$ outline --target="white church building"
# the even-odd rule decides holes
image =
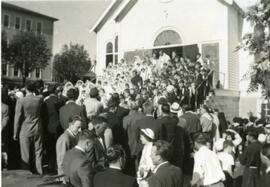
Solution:
[[[210,101],[214,106],[227,113],[229,119],[239,114],[240,99],[239,82],[239,52],[235,50],[241,40],[243,25],[243,11],[234,0],[113,0],[97,22],[91,29],[91,32],[95,32],[97,37],[97,42],[96,61],[97,59],[96,71],[97,75],[101,74],[103,70],[109,62],[117,63],[120,59],[124,58],[127,62],[134,62],[134,56],[152,55],[152,51],[164,50],[169,56],[173,50],[184,56],[195,57],[196,53],[200,52],[203,58],[208,54],[216,64],[215,73],[216,80],[219,80],[224,89],[216,90],[216,96]]]

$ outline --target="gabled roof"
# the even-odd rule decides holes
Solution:
[[[34,16],[38,16],[54,21],[58,21],[58,19],[53,17],[48,16],[34,11],[24,8],[21,7],[16,5],[11,4],[6,2],[2,2],[1,4],[2,8],[14,10],[22,12],[29,14],[36,15]]]
[[[92,28],[91,27],[90,33],[93,32],[97,33],[102,27],[110,17],[117,9],[122,3],[122,2],[126,0],[114,0],[112,2],[102,15],[100,18]],[[114,19],[116,22],[120,22],[131,9],[138,1],[139,0],[127,0],[126,1],[117,13]],[[244,11],[242,9],[235,1],[236,0],[217,0],[220,2],[228,6],[233,6],[242,16],[244,15]]]

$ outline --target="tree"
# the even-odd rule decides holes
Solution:
[[[47,43],[45,39],[42,35],[38,35],[33,32],[21,32],[17,34],[16,34],[10,42],[10,43],[7,47],[6,52],[3,57],[8,63],[18,67],[18,68],[22,73],[23,80],[23,84],[25,84],[26,78],[28,74],[29,73],[33,71],[34,69],[39,68],[43,69],[47,66],[51,56],[51,53],[48,47],[47,48]]]
[[[250,82],[248,91],[257,91],[260,86],[263,90],[263,94],[265,94],[269,91],[270,87],[270,0],[259,0],[256,4],[248,8],[245,16],[247,20],[251,23],[253,27],[253,33],[248,33],[244,35],[242,44],[238,47],[247,51],[254,56],[254,62],[252,65],[250,70],[245,76],[250,78]]]
[[[72,44],[66,45],[64,45],[62,51],[58,54],[55,55],[54,60],[54,68],[56,72],[56,77],[61,81],[68,80],[66,81],[76,82],[80,77],[88,72],[91,66],[91,61],[88,52],[85,50],[83,45],[75,44],[70,43]]]

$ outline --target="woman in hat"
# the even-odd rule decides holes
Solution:
[[[144,146],[142,152],[141,158],[139,163],[138,172],[137,174],[140,179],[145,178],[148,176],[149,172],[153,171],[154,167],[151,157],[151,152],[154,140],[155,140],[155,136],[154,132],[150,129],[148,128],[144,128],[146,129],[141,129],[140,139],[142,143]]]

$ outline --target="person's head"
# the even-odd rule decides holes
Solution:
[[[134,101],[130,101],[129,104],[129,106],[130,110],[134,111],[138,111],[139,107],[138,102]]]
[[[169,113],[170,115],[170,105],[167,103],[163,103],[165,104],[162,104],[161,108],[162,114],[168,115]]]
[[[187,111],[191,111],[191,106],[187,104],[186,104],[182,106],[182,109],[184,113]]]
[[[53,84],[55,85],[50,85],[48,86],[48,90],[49,94],[57,94],[57,85]]]
[[[141,129],[140,134],[140,139],[143,145],[144,143],[144,145],[150,142],[153,142],[155,139],[155,135],[153,131],[154,130],[152,130],[149,128],[144,128],[146,129]]]
[[[201,56],[201,54],[199,53],[196,54],[196,59],[199,59]]]
[[[133,70],[132,73],[133,76],[136,76],[137,75],[137,71],[135,70]]]
[[[94,87],[90,89],[90,94],[89,92],[90,98],[98,98],[99,96],[99,92],[97,88],[95,87]]]
[[[112,146],[107,149],[106,156],[109,163],[109,165],[118,166],[116,167],[124,168],[126,161],[126,155],[124,150],[121,145],[114,145]]]
[[[200,111],[201,114],[207,113],[211,112],[210,111],[207,105],[205,105],[205,104],[201,106]]]
[[[223,151],[230,154],[233,153],[233,149],[234,145],[232,141],[226,140],[223,142]]]
[[[117,104],[118,103],[119,105],[120,101],[120,98],[118,93],[113,93],[110,99],[112,101],[116,103]]]
[[[200,150],[198,149],[203,146],[207,146],[208,141],[209,143],[209,138],[206,134],[202,133],[199,133],[195,135],[194,140],[194,147],[196,150]]]
[[[248,142],[253,142],[258,140],[258,133],[253,130],[250,130],[247,135],[247,137],[246,137]]]
[[[35,85],[32,83],[28,83],[25,88],[25,89],[27,93],[31,93],[35,92]]]
[[[82,119],[79,115],[75,115],[69,118],[69,130],[75,135],[76,135],[81,131],[82,125]]]
[[[92,123],[97,136],[99,136],[103,135],[105,130],[107,127],[107,119],[105,117],[101,116],[97,116],[93,118]]]
[[[161,55],[162,57],[164,53],[161,49],[159,52],[160,57]]]
[[[75,101],[77,98],[78,94],[76,89],[75,88],[71,88],[67,91],[67,95],[66,93],[68,100],[70,100]]]
[[[166,141],[162,140],[157,140],[155,143],[154,141],[151,152],[151,157],[154,165],[156,165],[156,166],[166,161],[169,161],[171,159],[172,155],[172,148],[170,143]]]
[[[143,110],[145,114],[151,114],[152,115],[154,111],[154,107],[152,103],[150,102],[145,102],[143,105]]]
[[[262,163],[266,165],[268,167],[270,167],[270,143],[267,143],[263,145],[262,149],[261,154],[260,153]]]
[[[93,132],[86,129],[82,131],[78,134],[78,141],[77,145],[81,148],[87,153],[91,151],[92,150],[94,146],[94,142],[95,134]]]
[[[233,132],[229,131],[225,131],[222,135],[222,136],[225,140],[232,141],[235,139],[235,136]]]

